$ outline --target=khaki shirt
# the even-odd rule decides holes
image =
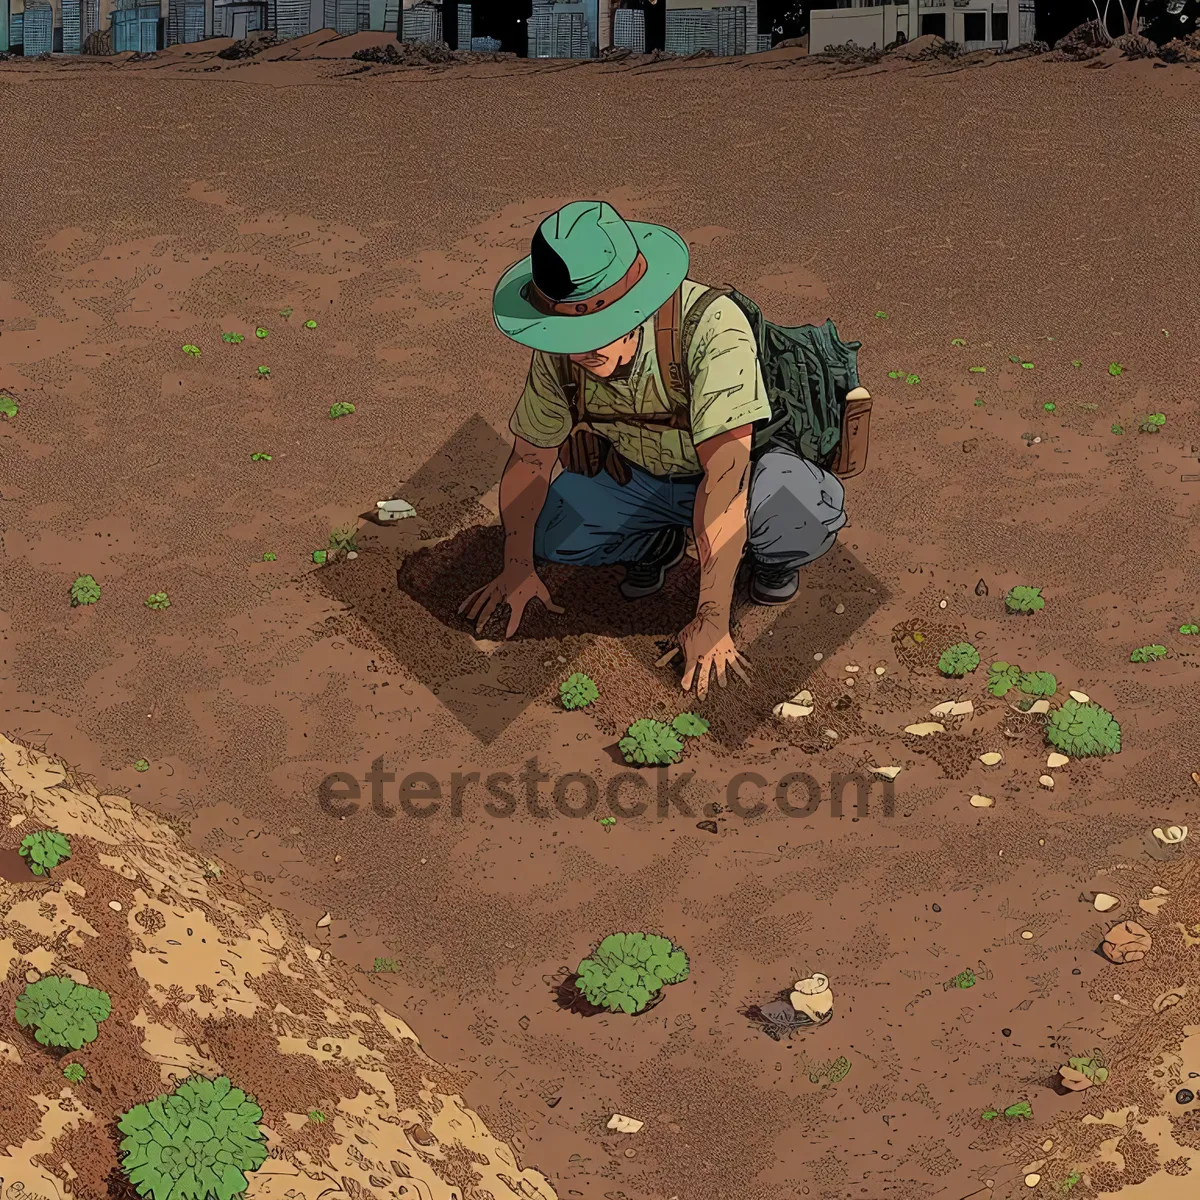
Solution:
[[[721,433],[769,418],[771,411],[755,341],[746,315],[732,298],[720,295],[706,307],[689,344],[687,368],[691,385],[690,432],[617,423],[599,422],[596,430],[611,439],[622,457],[656,476],[694,475],[702,471],[695,445]],[[656,356],[653,316],[642,325],[639,347],[626,378],[601,380],[586,374],[585,412],[592,416],[671,413],[672,407]],[[510,422],[511,432],[538,448],[549,449],[562,445],[574,424],[570,405],[561,385],[555,355],[534,351],[525,388]],[[682,287],[683,314],[707,287],[689,279]]]

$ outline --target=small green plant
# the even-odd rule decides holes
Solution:
[[[991,664],[987,686],[990,694],[998,698],[1003,698],[1019,681],[1023,673],[1019,665],[998,661]]]
[[[1167,656],[1167,650],[1165,646],[1156,644],[1139,647],[1131,652],[1129,661],[1133,663],[1146,663],[1163,659]]]
[[[1019,585],[1012,588],[1005,596],[1005,604],[1008,611],[1014,613],[1030,614],[1041,610],[1046,605],[1041,593],[1042,588],[1023,585]]]
[[[321,1124],[326,1122],[326,1116],[322,1111],[313,1109],[308,1114],[308,1120],[314,1124]]]
[[[948,647],[941,655],[938,662],[938,669],[943,675],[951,677],[963,677],[976,669],[980,663],[980,656],[975,647],[969,643],[961,642]]]
[[[71,849],[69,841],[62,833],[54,830],[43,830],[26,836],[20,844],[19,853],[34,874],[38,876],[46,875],[62,862],[71,857]]]
[[[1037,697],[1046,697],[1054,695],[1057,690],[1057,679],[1052,673],[1043,671],[1023,672],[1018,681],[1019,690],[1026,695]]]
[[[264,452],[256,452],[251,454],[251,461],[259,462],[262,461],[272,461],[272,455]]]
[[[48,975],[27,986],[17,998],[14,1017],[21,1028],[32,1029],[37,1042],[45,1046],[78,1050],[97,1039],[100,1023],[111,1014],[111,1001],[108,994],[97,989],[79,984],[67,977]]]
[[[1082,1181],[1083,1177],[1081,1173],[1073,1170],[1062,1182],[1057,1185],[1057,1189],[1061,1192],[1068,1193]]]
[[[355,413],[355,407],[352,403],[344,402],[337,402],[332,405],[329,411],[330,418],[337,419]]]
[[[981,398],[976,398],[974,402],[974,407],[984,407],[985,401]]]
[[[966,343],[965,339],[959,338],[951,339],[951,345],[958,347],[965,347],[967,343]]]
[[[1007,1119],[1031,1119],[1033,1115],[1031,1105],[1028,1101],[1021,1101],[1009,1106],[1002,1111],[992,1109],[984,1111],[982,1115],[982,1120],[991,1120],[1001,1116]]]
[[[262,365],[257,366],[257,374],[261,377],[270,377],[271,370],[270,366]]]
[[[598,687],[588,675],[577,672],[570,675],[559,687],[560,701],[565,709],[572,710],[586,707],[595,701],[599,695]]]
[[[1113,423],[1111,427],[1111,432],[1117,435],[1123,435],[1124,431],[1123,427],[1117,423]]]
[[[308,329],[312,329],[317,328],[317,321],[310,319],[304,323],[304,327]]]
[[[286,320],[290,318],[293,313],[293,309],[289,307],[280,310],[280,316]]]
[[[969,373],[986,373],[986,367],[981,365],[975,365],[968,368]]]
[[[1043,406],[1044,410],[1050,412],[1056,411],[1056,404],[1053,402],[1046,402]]]
[[[225,343],[236,345],[242,343],[245,339],[243,334],[234,332],[226,332],[222,334],[222,339]]]
[[[682,737],[694,738],[702,736],[709,731],[710,725],[708,721],[696,714],[688,712],[677,716],[671,724],[674,731]]]
[[[232,1200],[243,1195],[249,1186],[246,1174],[257,1170],[267,1158],[264,1130],[258,1125],[263,1115],[261,1108],[225,1076],[214,1079],[194,1075],[177,1086],[173,1093],[134,1107],[118,1121],[118,1128],[125,1136],[120,1144],[122,1169],[141,1197],[151,1200]]]
[[[1081,360],[1073,360],[1071,365],[1075,368],[1081,368],[1083,364]]]
[[[1120,363],[1109,363],[1108,372],[1112,377],[1120,377],[1123,372],[1123,367]]]
[[[1079,1072],[1094,1083],[1099,1084],[1105,1082],[1109,1075],[1109,1070],[1104,1064],[1104,1060],[1099,1051],[1095,1049],[1090,1055],[1074,1057],[1068,1059],[1070,1067]]]
[[[888,319],[888,313],[881,311],[875,312],[875,317],[879,319]]]
[[[269,335],[269,331],[261,326],[255,329],[255,337],[259,339],[266,339]]]
[[[323,565],[326,563],[328,556],[328,551],[321,549],[323,550],[317,550],[312,553],[312,561],[318,565]]]
[[[182,347],[184,353],[192,357],[199,357],[201,353],[200,348],[194,345],[188,344]]]
[[[380,957],[375,957],[374,964],[372,970],[375,973],[395,973],[399,972],[400,968],[398,961],[392,958]]]
[[[897,379],[904,378],[906,373],[901,371],[889,371],[888,374],[888,378]]]
[[[908,385],[915,385],[920,383],[920,375],[913,373],[906,375],[905,382]]]
[[[83,575],[76,578],[70,589],[70,599],[72,607],[90,605],[96,603],[100,597],[102,591],[92,575]]]
[[[629,727],[626,734],[618,743],[618,747],[627,763],[638,765],[664,766],[680,762],[683,752],[683,745],[671,726],[650,717],[634,721]]]
[[[616,824],[616,818],[609,816],[611,817],[598,818],[600,825],[604,828],[606,833],[611,831],[611,828]]]
[[[69,1063],[63,1070],[64,1077],[71,1083],[76,1085],[82,1082],[86,1077],[86,1070],[81,1064],[75,1063]]]
[[[150,594],[145,601],[145,605],[155,611],[162,611],[170,607],[170,601],[167,593],[162,592]]]
[[[1179,627],[1179,633],[1185,635],[1191,635],[1200,634],[1200,625],[1188,623],[1190,624],[1184,624]]]
[[[277,555],[273,552],[267,551],[262,556],[262,561],[267,562],[272,562],[277,560]]]
[[[959,989],[966,989],[975,986],[977,982],[977,977],[972,969],[968,968],[955,976],[945,984],[943,986],[944,990]]]
[[[1165,415],[1160,413],[1155,413],[1148,415],[1142,419],[1139,425],[1139,431],[1147,433],[1157,433],[1165,423]]]
[[[143,758],[136,761],[133,765],[135,770],[141,773],[147,772],[149,770],[150,764],[148,760]]]
[[[602,941],[594,953],[580,962],[576,975],[577,986],[589,1003],[612,1012],[637,1013],[643,1011],[664,985],[680,982],[688,977],[689,963],[686,954],[664,937],[641,932],[611,934]]]
[[[1046,725],[1047,741],[1059,751],[1073,758],[1091,757],[1120,752],[1121,747],[1121,729],[1112,714],[1094,702],[1081,703],[1069,697],[1050,717]]]
[[[7,419],[15,417],[19,411],[19,407],[15,401],[8,395],[0,395],[0,415]]]

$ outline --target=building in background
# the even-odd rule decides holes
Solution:
[[[347,36],[370,29],[370,9],[369,0],[323,0],[323,26],[333,30],[340,35]]]
[[[204,0],[168,0],[168,9],[166,33],[166,45],[203,41],[206,34],[206,8]],[[278,0],[281,5],[289,0]],[[307,18],[307,3],[304,11]]]
[[[1034,0],[913,0],[905,4],[868,4],[860,0],[852,0],[847,7],[812,10],[810,16],[809,53],[819,53],[828,47],[852,43],[865,48],[873,46],[881,49],[903,36],[907,41],[929,33],[957,43],[968,50],[1000,49],[1031,41],[1035,38]]]
[[[591,57],[591,38],[588,30],[586,9],[584,3],[558,3],[553,0],[535,0],[529,26],[529,58],[582,59]]]
[[[26,57],[35,57],[44,53],[52,53],[54,49],[54,13],[52,5],[41,0],[29,0],[25,7],[23,26],[23,52]]]
[[[401,10],[401,28],[399,32],[399,39],[406,42],[421,43],[441,43],[443,38],[441,5],[423,2]]]
[[[230,37],[236,40],[244,40],[248,35],[268,28],[268,6],[266,0],[215,0],[213,8],[213,37]]]
[[[481,37],[472,37],[470,45],[470,50],[477,53],[497,53],[502,50],[503,44],[497,39],[490,37],[485,36]]]
[[[645,53],[645,12],[639,9],[622,9],[613,12],[613,45],[618,48],[627,49],[636,54]]]
[[[138,0],[118,0],[115,10],[108,14],[113,52],[153,53],[161,46],[160,33],[163,24],[161,7],[157,5],[138,4]]]
[[[456,49],[463,50],[470,50],[473,36],[472,5],[464,3],[457,3],[457,12]]]
[[[739,5],[725,0],[666,0],[666,50],[672,54],[689,55],[705,50],[723,56],[756,52],[759,46],[758,11],[757,0],[745,0]]]
[[[311,0],[274,0],[273,29],[280,39],[288,40],[307,35],[312,29]]]

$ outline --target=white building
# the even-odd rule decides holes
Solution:
[[[400,13],[400,21],[399,40],[414,43],[440,43],[443,39],[442,13],[440,5],[429,3],[419,3],[411,7],[403,8]]]
[[[645,53],[645,11],[632,9],[618,9],[613,14],[613,46],[626,49],[637,54]]]
[[[904,4],[874,4],[860,0],[847,0],[838,8],[814,9],[810,14],[809,53],[819,53],[827,48],[852,42],[864,48],[875,47],[881,49],[902,35],[910,41],[922,35],[931,34],[961,45],[965,50],[1000,49],[1032,41],[1035,35],[1034,0],[912,0]]]
[[[589,32],[585,5],[581,3],[558,3],[537,1],[534,5],[529,27],[527,52],[529,58],[584,59],[591,57],[592,40]]]
[[[471,4],[459,3],[457,7],[457,41],[456,50],[470,50],[473,36],[473,9]]]

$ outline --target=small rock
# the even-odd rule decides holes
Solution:
[[[1139,900],[1139,907],[1146,913],[1150,915],[1157,915],[1162,906],[1168,902],[1169,896],[1165,895],[1161,895],[1146,899]]]
[[[1054,1143],[1052,1139],[1048,1139],[1043,1142],[1041,1148],[1045,1153],[1049,1153],[1053,1148]]]
[[[830,729],[826,729],[821,732],[825,738],[831,740],[837,740],[839,734],[834,730]]]
[[[1034,936],[1033,931],[1026,930],[1021,932],[1021,938],[1024,940],[1031,940]]]
[[[986,796],[977,794],[970,797],[970,803],[973,807],[982,808],[992,807],[995,803],[993,798]]]
[[[814,661],[821,661],[823,658],[823,654],[820,652],[815,652],[813,656]]]
[[[624,1156],[628,1159],[633,1159],[636,1155],[636,1150],[632,1148],[628,1148],[624,1150]]]
[[[1041,1180],[1040,1174],[1036,1173],[1030,1173],[1025,1176],[1024,1182],[1026,1186],[1030,1188],[1037,1187]],[[1040,439],[1035,439],[1036,441]]]
[[[632,1134],[639,1132],[644,1126],[644,1121],[620,1114],[613,1113],[607,1125],[608,1129],[618,1132]]]
[[[1068,757],[1056,752],[1048,755],[1046,766],[1049,768],[1059,768],[1067,765],[1070,761]]]
[[[773,710],[773,715],[779,718],[788,719],[807,717],[813,712],[813,706],[798,704],[791,702],[785,702],[775,706]]]
[[[26,982],[31,984],[36,982],[41,978],[40,974],[37,970],[31,969],[25,973],[25,978]]]
[[[988,586],[984,579],[980,578],[975,587],[975,595],[982,597],[986,597],[989,593]]]
[[[934,733],[945,732],[945,728],[942,724],[935,722],[923,722],[910,725],[905,727],[904,732],[916,736],[927,736]]]
[[[835,613],[839,615],[845,613],[845,605],[842,603],[838,603],[835,608]]]
[[[1115,963],[1122,964],[1143,959],[1152,947],[1151,935],[1139,924],[1126,921],[1113,926],[1106,934],[1101,948],[1106,958]]]
[[[1043,788],[1052,789],[1055,785],[1054,780],[1051,776],[1043,774],[1039,779],[1039,783]]]
[[[1050,702],[1046,699],[1038,699],[1032,704],[1027,711],[1031,714],[1044,714],[1049,712],[1050,708]]]
[[[1070,691],[1069,694],[1070,698],[1075,700],[1077,703],[1084,704],[1089,702],[1089,697],[1087,694],[1080,691]]]
[[[977,438],[967,438],[962,444],[962,451],[965,453],[972,453],[977,448],[978,440]]]
[[[326,928],[330,926],[332,922],[331,914],[327,912],[316,922],[317,928]]]
[[[845,670],[850,673],[856,673],[860,671],[860,666],[852,664],[846,664]]]
[[[1175,1098],[1177,1103],[1183,1105],[1192,1103],[1195,1097],[1193,1091],[1189,1089],[1183,1088],[1177,1092]]]
[[[348,551],[346,555],[347,559],[350,560],[356,559],[358,557],[358,553],[355,551]]]
[[[878,767],[873,769],[873,773],[889,780],[894,780],[903,769],[898,766],[888,766],[884,767]]]
[[[1153,830],[1153,834],[1157,839],[1165,844],[1177,844],[1183,841],[1187,837],[1188,829],[1186,826],[1171,826],[1166,829],[1157,828]]]
[[[1000,764],[1003,760],[1003,756],[1000,752],[990,751],[979,756],[979,761],[985,765],[990,766]]]
[[[930,710],[931,715],[946,716],[959,716],[972,715],[974,711],[973,701],[969,700],[956,702],[952,701],[942,702]]]
[[[1156,886],[1152,888],[1152,893],[1157,896],[1166,896],[1170,894],[1169,890],[1156,885]]]
[[[341,855],[335,855],[334,860],[334,864],[340,864],[343,860]]]
[[[886,667],[882,666],[877,666],[875,669],[875,674],[878,676],[883,676],[886,672]]]
[[[696,828],[703,831],[715,834],[719,832],[719,828],[716,822],[712,820],[705,820],[697,823]]]
[[[947,600],[943,599],[939,603],[939,608],[944,610],[947,606]]]
[[[1118,906],[1120,902],[1118,898],[1109,894],[1101,892],[1096,895],[1093,902],[1095,909],[1100,912],[1107,912]]]
[[[109,904],[109,908],[114,911],[118,912],[122,911],[122,905],[118,902],[112,900]]]

